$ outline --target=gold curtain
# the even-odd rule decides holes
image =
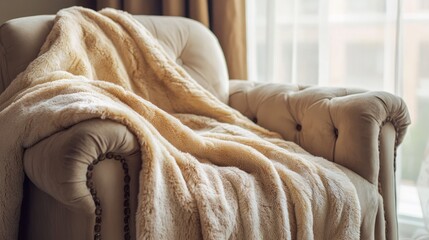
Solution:
[[[246,38],[245,13],[245,0],[92,0],[92,2],[85,1],[85,6],[100,9],[107,7],[121,9],[133,14],[156,15],[182,16],[194,19],[202,23],[213,31],[217,37],[224,52],[228,68],[230,79],[247,79]]]

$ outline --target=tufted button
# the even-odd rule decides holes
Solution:
[[[302,126],[299,124],[296,125],[296,130],[299,131],[303,130],[302,129]]]
[[[181,66],[183,66],[183,62],[181,58],[177,58],[176,61],[177,64]]]
[[[334,131],[335,137],[338,137],[339,133],[338,129],[336,128],[334,128]]]

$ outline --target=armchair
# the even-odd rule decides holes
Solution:
[[[265,128],[278,132],[287,140],[294,142],[312,154],[337,163],[356,187],[361,207],[361,239],[397,239],[396,199],[395,194],[395,166],[396,148],[401,142],[410,122],[406,106],[401,99],[388,93],[339,88],[307,87],[234,80],[229,81],[225,61],[217,40],[206,28],[192,20],[176,17],[135,16],[160,42],[167,53],[204,87],[220,99]],[[23,160],[26,176],[20,226],[20,239],[101,239],[135,239],[135,227],[133,215],[137,207],[137,192],[141,158],[137,141],[133,135],[125,126],[108,120],[92,119],[80,123],[56,133],[26,149]],[[36,56],[53,23],[53,16],[35,16],[9,21],[0,27],[0,61],[1,71],[0,94],[9,84]],[[380,197],[384,200],[382,206],[377,205]]]

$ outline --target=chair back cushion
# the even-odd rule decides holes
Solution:
[[[228,84],[228,74],[224,56],[217,39],[205,26],[193,20],[181,17],[157,16],[149,16],[135,15],[134,17],[147,28],[160,43],[169,56],[185,69],[197,82],[217,97],[224,103],[228,102],[229,89]],[[7,22],[0,27],[0,95],[14,78],[28,66],[30,62],[36,58],[42,45],[43,44],[53,25],[54,15],[41,15],[14,19]]]

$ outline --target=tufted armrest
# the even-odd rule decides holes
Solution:
[[[379,168],[379,137],[382,126],[389,121],[396,131],[395,142],[395,148],[402,142],[407,126],[411,123],[406,106],[401,98],[385,92],[371,92],[355,89],[318,87],[307,87],[295,85],[289,85],[233,80],[230,83],[230,95],[229,104],[246,116],[266,128],[279,133],[287,140],[295,142],[314,155],[321,156],[348,168],[374,184],[378,184]]]
[[[355,89],[316,87],[263,83],[258,83],[247,81],[231,80],[229,104],[246,116],[265,128],[278,132],[287,140],[295,142],[313,155],[320,156],[348,168],[376,186],[383,200],[383,207],[378,210],[375,229],[377,229],[375,239],[398,239],[396,205],[395,160],[397,147],[403,140],[407,127],[410,123],[410,118],[405,104],[401,98],[385,92],[371,92]]]

